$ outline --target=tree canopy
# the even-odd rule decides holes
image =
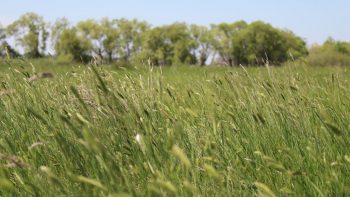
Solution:
[[[47,28],[47,24],[42,17],[34,13],[28,13],[23,15],[17,20],[11,24],[6,28],[8,37],[14,37],[17,43],[21,45],[25,50],[25,54],[26,56],[35,58],[40,57],[44,55],[46,49],[47,39],[49,35]]]
[[[112,19],[104,18],[100,20],[88,19],[73,25],[65,18],[59,19],[50,26],[41,16],[34,13],[27,13],[11,24],[4,28],[0,28],[0,40],[6,41],[5,36],[16,41],[17,46],[24,50],[24,55],[31,58],[35,58],[45,56],[47,52],[47,44],[50,44],[55,56],[71,60],[88,62],[93,59],[105,63],[117,62],[123,64],[140,63],[149,61],[154,65],[195,64],[203,66],[209,63],[223,64],[231,66],[272,64],[277,65],[289,60],[294,60],[304,57],[308,54],[305,41],[289,30],[281,30],[261,21],[249,23],[242,21],[231,23],[214,24],[209,27],[192,24],[178,23],[154,27],[144,21],[121,19]],[[8,48],[17,49],[6,43]]]
[[[314,45],[310,50],[310,56],[309,54],[308,60],[309,64],[319,66],[349,66],[350,64],[350,43],[346,42],[336,41],[334,39],[330,38],[322,45]]]

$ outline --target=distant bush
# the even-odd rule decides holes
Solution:
[[[69,64],[74,61],[74,56],[70,54],[64,54],[57,56],[56,60],[58,64]]]
[[[308,64],[312,65],[313,66],[350,66],[350,43],[344,42],[335,41],[332,39],[328,39],[323,45],[319,46],[320,45],[313,46],[310,50],[310,54],[307,60]]]

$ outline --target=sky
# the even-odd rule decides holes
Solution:
[[[0,23],[4,25],[8,25],[26,12],[34,12],[44,17],[47,21],[54,22],[57,18],[66,17],[73,23],[89,18],[100,19],[103,17],[116,18],[123,18],[144,20],[154,25],[160,25],[169,24],[175,22],[185,22],[206,25],[224,22],[234,22],[240,20],[244,20],[250,22],[257,20],[261,20],[270,23],[274,26],[279,28],[291,30],[306,40],[309,46],[315,43],[323,43],[327,38],[331,37],[337,40],[350,41],[350,0],[239,0],[135,0],[0,0]]]

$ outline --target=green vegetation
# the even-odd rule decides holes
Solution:
[[[316,70],[312,67],[289,65],[283,67],[261,68],[194,67],[186,66],[152,68],[132,67],[125,69],[108,66],[98,67],[83,65],[51,65],[42,59],[31,63],[23,61],[2,62],[1,70],[0,107],[0,195],[5,196],[214,196],[288,196],[350,196],[350,141],[349,137],[350,123],[350,70],[345,67],[321,67]]]
[[[310,50],[310,56],[308,57],[308,61],[310,65],[323,66],[349,66],[350,64],[350,43],[344,42],[336,41],[332,39],[328,39],[322,46],[317,46],[319,45],[313,46]]]
[[[298,59],[307,55],[306,43],[300,38],[294,35],[292,32],[284,31],[274,28],[270,25],[259,21],[248,24],[244,21],[240,21],[232,24],[228,24],[224,23],[213,27],[214,31],[214,45],[224,63],[231,66],[243,64],[244,65],[259,65],[272,64],[276,65],[285,62],[289,60]]]
[[[316,45],[308,49],[305,40],[290,31],[276,28],[267,23],[260,21],[249,23],[242,21],[231,23],[212,24],[210,27],[183,23],[175,23],[168,25],[153,27],[145,21],[103,18],[99,20],[90,19],[81,21],[74,25],[65,18],[58,19],[52,24],[48,23],[40,16],[34,13],[27,13],[11,24],[5,27],[0,26],[0,57],[12,57],[38,58],[53,56],[61,63],[70,64],[72,61],[86,63],[129,65],[147,65],[151,64],[155,66],[174,65],[225,65],[233,67],[247,66],[282,65],[287,62],[301,61],[316,66],[350,66],[350,43],[329,39],[322,46]]]
[[[23,46],[25,50],[25,56],[32,58],[42,57],[46,49],[46,41],[49,35],[49,34],[46,28],[46,23],[43,18],[33,13],[27,13],[19,18],[19,19],[10,25],[6,29],[8,37],[14,37],[19,45]]]
[[[183,23],[176,23],[154,27],[144,21],[121,19],[84,20],[73,25],[64,17],[51,24],[35,13],[27,13],[11,24],[0,29],[0,196],[235,196],[350,196],[350,72],[350,44],[330,39],[320,46],[315,45],[309,51],[304,40],[290,31],[279,29],[261,21],[213,24],[209,27]]]
[[[253,22],[249,24],[243,21],[232,23],[213,24],[209,27],[183,23],[176,23],[154,27],[144,21],[121,19],[112,19],[104,18],[98,21],[91,19],[81,21],[74,25],[70,24],[68,20],[64,18],[59,19],[52,25],[47,22],[40,16],[34,13],[27,13],[5,28],[0,28],[0,42],[2,46],[0,50],[0,55],[15,57],[23,55],[28,58],[37,58],[49,55],[53,55],[62,62],[68,63],[72,61],[88,63],[93,61],[99,64],[114,63],[122,65],[130,65],[148,62],[155,66],[166,65],[177,65],[182,64],[203,66],[209,64],[236,66],[252,66],[269,64],[279,65],[291,60],[295,60],[306,57],[308,53],[305,41],[290,31],[276,28],[267,23],[260,21]],[[10,39],[16,40],[16,48],[9,44]],[[22,55],[19,51],[24,50]]]

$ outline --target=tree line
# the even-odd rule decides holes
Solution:
[[[203,66],[209,63],[222,64],[231,66],[248,65],[258,65],[271,64],[278,65],[290,60],[295,60],[306,57],[309,52],[303,39],[291,31],[276,28],[267,23],[260,21],[249,23],[242,21],[231,23],[214,24],[209,27],[192,24],[180,23],[153,27],[145,21],[121,19],[112,19],[104,18],[100,20],[85,20],[73,25],[65,18],[58,19],[53,24],[49,24],[40,16],[34,13],[26,13],[17,20],[5,27],[0,27],[0,56],[38,58],[50,55],[69,61],[75,61],[88,62],[94,60],[103,63],[117,63],[128,64],[148,62],[154,65],[165,65],[184,64],[199,65]],[[24,50],[21,54],[19,49]]]

